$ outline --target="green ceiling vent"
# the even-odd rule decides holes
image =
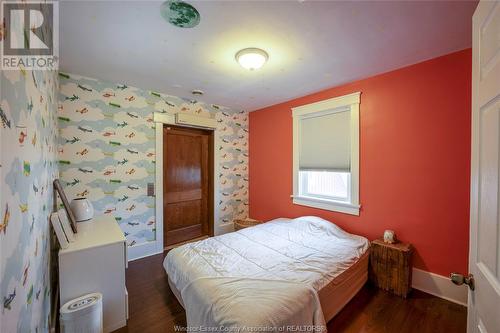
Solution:
[[[191,5],[185,2],[177,0],[169,0],[171,1],[166,1],[162,4],[160,9],[162,17],[170,23],[178,27],[185,28],[192,28],[198,25],[200,21],[200,15],[198,11]]]

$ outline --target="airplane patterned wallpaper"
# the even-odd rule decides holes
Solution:
[[[248,113],[241,111],[235,111],[216,105],[211,105],[127,86],[123,84],[113,84],[71,74],[60,73],[60,100],[58,116],[60,132],[59,163],[62,181],[68,198],[88,197],[92,202],[97,214],[112,214],[119,223],[127,238],[127,243],[131,246],[155,240],[155,198],[147,196],[147,183],[155,183],[155,124],[153,120],[153,112],[171,113],[184,112],[217,119],[220,142],[215,143],[221,160],[219,179],[220,184],[219,207],[219,225],[230,222],[235,218],[247,217],[248,210]]]
[[[50,272],[49,267],[50,241],[49,216],[53,207],[52,181],[58,175],[57,155],[57,73],[48,71],[1,71],[0,76],[0,247],[0,297],[2,301],[2,307],[0,315],[0,332],[48,332],[50,312]]]

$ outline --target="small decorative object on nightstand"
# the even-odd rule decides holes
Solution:
[[[412,248],[411,244],[400,242],[392,243],[394,244],[387,243],[382,239],[378,239],[371,242],[370,264],[369,273],[371,282],[376,286],[382,289],[393,293],[404,298],[406,298],[411,289],[412,266],[411,264]]]
[[[248,218],[244,218],[246,219],[238,219],[234,220],[234,225],[235,231],[236,231],[249,227],[257,225],[263,222],[264,221]]]
[[[396,242],[396,236],[394,231],[390,230],[385,230],[384,232],[383,239],[385,243],[389,243],[391,244]]]

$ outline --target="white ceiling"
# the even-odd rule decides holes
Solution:
[[[161,1],[68,1],[60,3],[60,44],[61,70],[109,81],[116,82],[190,98],[191,89],[200,89],[204,91],[203,101],[250,111],[341,84],[405,66],[471,46],[471,18],[477,3],[465,1],[406,2],[262,1],[187,1],[197,8],[201,16],[201,23],[193,29],[177,28],[164,21],[159,10]],[[261,70],[250,72],[240,67],[234,59],[235,52],[245,47],[258,47],[266,50],[271,58]]]

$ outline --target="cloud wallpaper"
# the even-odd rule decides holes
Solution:
[[[129,246],[144,244],[156,240],[155,197],[147,197],[147,183],[155,183],[155,164],[156,160],[154,112],[174,114],[180,112],[215,118],[218,124],[218,139],[215,143],[219,161],[217,179],[220,191],[216,196],[219,218],[215,223],[219,226],[230,225],[233,219],[246,217],[248,213],[248,113],[159,93],[69,74],[44,71],[3,71],[0,75],[0,249],[0,297],[2,301],[0,332],[46,332],[49,328],[51,303],[50,234],[49,216],[53,208],[52,181],[59,176],[69,199],[88,197],[93,204],[97,214],[111,214],[122,228]]]
[[[120,225],[126,236],[129,246],[139,245],[156,240],[155,198],[147,196],[147,183],[155,183],[155,164],[156,160],[154,112],[174,114],[180,112],[215,118],[218,123],[219,142],[214,143],[220,160],[218,180],[220,191],[218,200],[219,218],[215,223],[219,225],[231,223],[233,219],[248,216],[248,113],[241,111],[236,111],[220,106],[207,104],[125,85],[106,82],[71,74],[60,73],[60,86],[58,120],[60,131],[59,163],[62,183],[69,198],[88,197],[92,202],[97,214],[112,214]]]
[[[2,71],[0,75],[0,268],[0,297],[2,301],[2,308],[0,314],[0,332],[48,332],[50,313],[51,278],[49,266],[50,244],[49,216],[53,207],[52,181],[58,176],[57,155],[57,73],[46,71]]]

